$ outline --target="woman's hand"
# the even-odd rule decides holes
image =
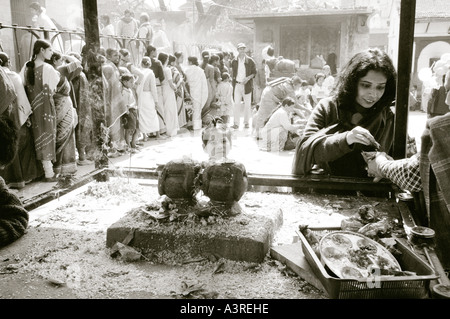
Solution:
[[[358,126],[357,126],[347,133],[346,140],[349,146],[355,143],[359,143],[365,145],[371,145],[375,146],[376,149],[379,149],[380,145],[368,130],[362,127]]]

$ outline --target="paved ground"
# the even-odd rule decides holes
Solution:
[[[138,153],[110,159],[110,166],[124,169],[131,167],[156,168],[158,164],[163,164],[171,160],[186,156],[199,161],[207,160],[207,156],[202,147],[200,131],[194,133],[183,128],[178,135],[169,139],[161,140],[152,139],[144,144],[143,149]],[[244,129],[242,124],[240,130],[234,130],[233,141],[233,145],[229,157],[234,159],[244,164],[249,173],[268,173],[281,175],[290,174],[294,151],[275,152],[271,153],[267,152],[259,151],[255,140],[251,134],[251,129]],[[418,149],[420,149],[420,137],[425,127],[426,113],[415,111],[409,113],[408,132],[409,135],[416,138]],[[27,200],[50,190],[57,184],[55,183],[36,182],[28,185],[23,189],[17,192],[19,196],[22,200]],[[92,165],[78,167],[77,178],[81,178],[87,174],[95,170],[93,163]]]

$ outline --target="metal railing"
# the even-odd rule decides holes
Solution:
[[[33,45],[36,39],[46,39],[52,44],[52,48],[65,54],[74,51],[80,53],[85,43],[85,33],[83,30],[49,29],[42,27],[20,26],[16,24],[8,25],[0,23],[0,29],[11,29],[13,34],[13,44],[15,55],[16,67],[19,69],[29,60],[32,54]],[[120,49],[125,48],[131,53],[131,62],[137,66],[144,56],[146,44],[146,39],[141,39],[133,37],[115,36],[108,36],[100,35],[100,45],[106,49],[109,48]],[[221,50],[221,46],[202,43],[186,43],[172,42],[173,51],[182,51],[187,55],[194,55],[199,57],[201,52],[206,49]]]
[[[0,23],[0,29],[11,29],[13,34],[14,49],[16,57],[17,65],[21,66],[31,57],[34,42],[38,39],[45,39],[49,41],[54,49],[66,54],[72,51],[80,53],[85,43],[85,35],[84,31],[62,29],[64,30],[51,29],[47,29],[43,27],[20,26],[16,25],[7,25]],[[118,36],[106,36],[100,35],[100,43],[108,43],[110,48],[120,49],[125,48],[129,50],[132,56],[132,62],[137,63],[141,60],[145,50],[136,49],[139,47],[145,48],[146,40],[137,38]]]
[[[51,43],[54,49],[64,53],[68,53],[72,51],[80,53],[82,48],[85,43],[85,34],[83,30],[53,29],[47,29],[43,27],[20,26],[16,24],[8,25],[0,23],[0,29],[11,29],[13,33],[13,37],[16,65],[20,68],[31,57],[33,49],[33,43],[38,39],[46,39]],[[106,36],[100,34],[100,43],[105,49],[109,48],[120,49],[124,48],[131,52],[132,63],[137,64],[141,61],[145,50],[146,40],[133,37],[115,36]],[[172,41],[173,51],[182,51],[189,55],[194,55],[199,57],[201,52],[206,49],[221,50],[221,46],[204,43],[183,43]]]

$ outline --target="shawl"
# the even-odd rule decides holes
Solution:
[[[355,125],[351,123],[352,112],[340,109],[332,98],[322,99],[313,112],[317,114],[324,119],[324,127],[320,127],[315,131],[315,127],[320,124],[314,122],[316,117],[310,116],[307,126],[304,131],[302,138],[297,141],[292,168],[292,174],[305,175],[310,172],[314,164],[318,164],[329,174],[341,176],[364,177],[365,171],[365,163],[360,153],[363,150],[367,151],[372,149],[360,144],[356,144],[351,147],[347,145],[345,138],[346,134],[357,125],[368,129],[381,146],[380,151],[390,152],[393,142],[394,117],[389,107],[382,108],[378,113],[366,115]],[[337,151],[325,153],[325,146],[326,142],[328,147],[332,147]],[[347,170],[351,168],[352,172]]]
[[[16,92],[14,86],[11,79],[10,78],[7,74],[5,69],[2,67],[0,67],[0,114],[2,114],[9,108],[12,103],[16,98]]]
[[[54,67],[49,64],[44,62],[43,64],[42,79],[43,83],[47,84],[51,92],[54,93],[58,84],[60,80],[60,74]],[[25,63],[20,72],[20,76],[23,83],[25,83],[25,75],[26,63]]]
[[[450,128],[450,113],[432,118],[427,121],[427,126],[422,137],[420,164],[420,170],[427,215],[429,226],[436,231],[436,241],[438,248],[438,254],[442,262],[445,266],[450,267],[450,255],[448,251],[448,246],[450,243],[450,143],[450,137],[448,133]]]
[[[305,175],[309,173],[315,163],[314,158],[314,153],[315,147],[327,137],[332,135],[335,133],[342,131],[338,122],[326,128],[320,130],[311,136],[306,140],[302,144],[300,138],[297,142],[294,156],[292,169],[292,173],[298,175]]]
[[[28,213],[16,195],[9,191],[3,179],[0,176],[0,248],[16,240],[24,234],[28,225],[29,218]]]
[[[19,129],[27,120],[32,112],[30,103],[26,94],[23,82],[18,74],[6,68],[5,70],[10,79],[13,84],[17,94],[16,106],[13,110],[14,114],[14,120]]]

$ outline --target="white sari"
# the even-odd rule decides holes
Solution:
[[[159,131],[159,123],[158,116],[156,110],[155,101],[157,101],[158,97],[156,85],[156,81],[154,73],[151,69],[145,68],[141,70],[144,74],[144,78],[140,85],[138,86],[136,91],[138,100],[139,124],[139,130],[144,134],[155,133]]]
[[[189,86],[190,94],[192,98],[193,110],[193,115],[192,119],[193,123],[193,129],[197,130],[202,128],[201,112],[207,101],[208,97],[208,85],[206,77],[203,69],[198,66],[194,65],[189,65],[185,71],[187,82]]]

